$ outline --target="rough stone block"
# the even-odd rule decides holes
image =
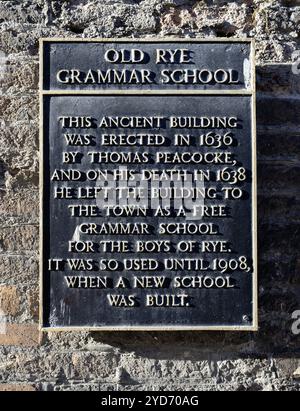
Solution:
[[[71,392],[98,392],[99,390],[99,384],[73,384],[71,385],[57,385],[53,387],[53,391],[59,392],[60,391],[66,392],[64,391]]]
[[[258,126],[283,126],[283,125],[292,127],[299,125],[300,107],[300,98],[278,98],[274,97],[264,98],[259,97],[257,100],[257,116]]]
[[[74,374],[75,378],[85,379],[85,380],[89,379],[92,374],[95,379],[104,379],[113,380],[115,377],[117,367],[117,363],[118,357],[111,354],[100,353],[74,352],[72,355],[72,362]]]
[[[261,195],[258,199],[259,221],[263,224],[267,222],[270,224],[281,222],[283,223],[289,221],[300,222],[300,205],[297,199],[296,194],[284,197],[274,195],[276,196]]]
[[[39,230],[37,226],[33,225],[29,225],[25,225],[17,226],[9,226],[0,228],[0,243],[1,251],[5,253],[16,253],[37,252],[39,248]]]
[[[293,60],[293,55],[298,49],[298,44],[295,38],[285,41],[280,38],[273,37],[271,43],[269,39],[264,40],[264,34],[262,39],[260,36],[255,36],[256,42],[256,60],[257,64],[282,63],[291,63]]]
[[[33,120],[37,121],[39,116],[39,102],[37,96],[31,96],[11,97],[5,96],[0,99],[0,120],[4,121],[8,123],[23,121],[27,122]]]
[[[299,292],[299,171],[299,151],[300,77],[292,72],[298,62],[300,9],[299,0],[237,0],[233,1],[205,0],[161,0],[131,1],[127,0],[13,1],[0,1],[0,87],[2,91],[0,102],[0,238],[0,273],[2,285],[0,289],[0,303],[10,316],[18,316],[15,324],[7,323],[7,334],[0,334],[0,381],[0,391],[26,390],[115,391],[137,390],[264,391],[299,391],[299,364],[295,354],[299,348],[299,336],[293,335],[291,328],[291,311],[300,309]],[[256,334],[240,333],[97,333],[79,332],[43,335],[44,345],[39,346],[40,337],[37,324],[24,324],[23,320],[38,319],[38,228],[39,206],[38,175],[38,41],[40,37],[142,37],[150,36],[221,37],[254,37],[256,41],[258,96],[259,212],[260,331]],[[285,353],[277,357],[276,352]]]
[[[9,221],[17,221],[31,223],[37,223],[39,219],[39,192],[34,186],[30,189],[21,189],[16,191],[10,190],[0,190],[0,219],[3,227]]]
[[[261,161],[265,160],[273,162],[280,162],[288,164],[289,160],[291,167],[295,163],[300,160],[300,134],[296,131],[290,130],[280,131],[275,128],[268,132],[259,130],[258,137],[258,160]]]
[[[268,252],[273,253],[273,257],[275,258],[277,254],[285,257],[289,255],[295,255],[296,250],[300,231],[300,227],[299,224],[291,224],[279,225],[273,225],[261,224],[259,229],[260,233],[259,240],[259,251],[260,255]]]
[[[294,378],[295,374],[297,373],[297,369],[299,373],[300,361],[300,360],[295,358],[279,358],[275,360],[276,367],[278,375],[281,378]]]
[[[5,64],[1,66],[0,85],[1,95],[18,95],[24,93],[32,93],[38,91],[39,68],[38,61],[31,58],[11,55],[13,56],[8,56],[5,60]]]
[[[39,155],[38,148],[39,150],[38,123],[20,123],[18,124],[12,124],[0,127],[0,159],[4,164],[7,171],[16,174],[19,170],[24,169],[36,173],[38,172],[39,160]]]

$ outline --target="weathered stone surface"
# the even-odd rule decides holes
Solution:
[[[97,380],[102,379],[113,380],[118,364],[118,356],[113,355],[110,353],[102,353],[102,354],[90,352],[75,352],[72,354],[71,361],[72,369],[74,374],[74,378],[77,379],[89,380],[91,375],[93,376],[93,379]]]
[[[36,344],[37,340],[35,338],[33,343],[29,345],[27,349],[24,349],[24,345],[19,347],[12,347],[9,355],[5,355],[4,351],[0,356],[2,366],[0,369],[0,379],[9,382],[15,382],[16,380],[25,381],[29,376],[31,381],[37,374],[40,382],[67,381],[74,381],[78,383],[85,381],[89,382],[112,381],[114,380],[117,358],[112,355],[93,355],[89,358],[94,360],[96,364],[78,361],[74,366],[73,361],[76,353],[71,353],[66,350],[56,351],[54,346],[50,349],[46,349],[42,345],[39,349]],[[91,355],[83,352],[84,353],[78,353],[82,358],[86,355]],[[82,375],[79,373],[82,366]]]
[[[19,309],[19,293],[17,289],[18,288],[14,286],[0,285],[0,311],[6,315],[12,315],[12,316],[16,315]]]
[[[1,158],[6,167],[6,169],[12,173],[16,173],[19,169],[25,169],[29,171],[37,173],[38,171],[38,162],[39,158],[38,147],[38,129],[35,125],[26,123],[20,123],[18,124],[8,124],[10,125],[0,127],[0,143],[1,147],[0,152]]]
[[[100,384],[99,386],[95,384],[86,384],[58,385],[50,388],[51,390],[56,391],[101,391],[124,392],[133,390],[136,391],[159,391],[163,393],[169,391],[191,391],[191,395],[193,391],[222,391],[220,392],[229,391],[247,391],[251,392],[256,391],[276,391],[280,390],[285,391],[299,391],[299,384],[290,384],[289,381],[283,380],[279,380],[266,383],[267,382],[259,380],[257,381],[241,380],[238,382],[231,382],[227,384],[223,384],[215,382],[205,382],[189,380],[180,381],[168,380],[162,380],[158,383],[145,382],[144,384],[125,385],[119,384]],[[49,386],[47,388],[49,391]]]
[[[0,6],[0,23],[6,23],[11,22],[18,23],[41,24],[44,22],[46,8],[43,4],[48,2],[38,1],[35,0],[28,3],[26,7],[26,13],[24,13],[24,6],[22,3],[14,1],[1,1]]]
[[[11,225],[1,228],[0,229],[0,239],[1,251],[8,254],[11,253],[16,253],[37,252],[39,247],[39,228],[35,225],[30,225],[26,224],[21,226],[15,225]]]
[[[282,256],[293,255],[295,252],[293,242],[298,240],[300,232],[300,225],[296,224],[284,225],[268,225],[264,224],[260,226],[260,233],[259,244],[261,248],[261,252],[273,252],[273,256],[275,257],[277,253]]]
[[[8,58],[7,57],[3,59],[3,63],[1,64],[0,87],[1,91],[3,95],[16,95],[24,93],[31,93],[35,92],[38,88],[38,84],[39,66],[37,60],[26,56],[22,57],[21,55],[13,55]]]
[[[36,391],[35,387],[31,385],[23,384],[19,384],[19,383],[17,384],[0,384],[0,392],[8,391],[11,392],[15,391],[18,392],[25,392]]]
[[[15,222],[13,221],[28,223],[37,223],[39,216],[39,192],[36,187],[32,187],[28,189],[22,189],[14,191],[12,190],[0,190],[0,220],[3,221],[3,225],[10,221]]]
[[[299,380],[300,378],[300,366],[293,374],[293,378]]]
[[[0,333],[0,345],[7,346],[32,347],[39,345],[40,339],[40,335],[37,324],[10,324],[9,322],[6,326],[5,333]]]
[[[25,283],[35,285],[37,284],[39,276],[38,266],[38,262],[36,257],[29,254],[11,255],[0,254],[0,263],[1,281],[6,283],[15,284]]]
[[[38,98],[34,96],[26,96],[16,97],[2,96],[0,102],[0,120],[10,124],[15,122],[37,120],[39,113],[38,109],[39,105]]]
[[[300,361],[300,360],[295,358],[279,358],[275,360],[277,372],[280,378],[293,378],[298,375],[297,374],[297,369],[299,373]]]
[[[267,97],[258,97],[257,104],[257,116],[258,126],[262,125],[267,126],[278,126],[283,125],[292,127],[298,124],[300,112],[300,99],[296,98],[294,99],[287,97],[281,98]]]

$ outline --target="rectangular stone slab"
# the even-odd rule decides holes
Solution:
[[[252,68],[251,43],[242,41],[232,42],[204,41],[199,43],[192,40],[178,42],[140,41],[135,44],[133,40],[115,42],[105,41],[101,42],[93,41],[74,41],[59,42],[46,42],[44,46],[43,57],[46,68],[43,74],[43,90],[113,90],[159,90],[163,89],[180,90],[251,90],[252,82]],[[167,78],[161,75],[162,70],[177,70],[184,70],[193,75],[195,69],[197,74],[203,73],[200,77],[201,81],[194,82],[194,78],[190,77],[192,81],[182,83],[182,73],[177,71],[166,85],[161,82]],[[152,74],[150,78],[151,84],[143,84],[135,82],[129,74],[133,70],[140,72],[148,69]],[[127,74],[127,84],[113,84],[114,75],[116,72],[120,74],[123,69]],[[81,73],[77,81],[68,80],[72,70]],[[229,75],[232,79],[232,84],[224,83],[225,75],[222,70],[230,71]],[[112,80],[107,83],[99,81],[98,70],[102,73],[100,80],[104,78]],[[211,73],[216,73],[210,82]],[[131,61],[138,61],[136,64]],[[155,64],[159,59],[159,64]]]
[[[49,39],[42,42],[42,130],[41,141],[43,149],[41,182],[42,196],[42,257],[41,266],[42,298],[41,323],[44,330],[94,329],[99,330],[257,330],[256,185],[255,92],[253,81],[252,45],[249,41],[187,41],[153,42],[59,41]],[[106,50],[125,50],[141,50],[151,57],[143,64],[158,76],[161,70],[191,69],[191,64],[156,64],[152,62],[157,49],[191,50],[195,66],[215,70],[221,67],[239,72],[242,81],[237,84],[202,84],[168,85],[159,83],[139,85],[109,84],[58,84],[57,71],[76,68],[85,73],[91,68],[105,70],[115,68],[114,64],[103,63],[103,56]],[[101,192],[102,183],[91,178],[101,172],[115,173],[116,168],[137,174],[155,169],[156,175],[177,170],[190,176],[200,170],[209,171],[210,181],[192,183],[179,181],[171,183],[153,181],[153,187],[175,187],[176,202],[210,208],[223,205],[228,217],[182,216],[175,212],[168,218],[155,214],[153,194],[143,200],[149,208],[146,215],[141,214],[107,216],[99,210],[106,204],[101,197],[93,198],[95,192]],[[204,189],[215,187],[219,194],[215,199],[182,200],[181,187]],[[106,252],[98,245],[102,241],[128,241],[134,246],[129,253]],[[201,146],[199,142],[201,136],[232,136],[232,144],[228,147]],[[153,253],[136,251],[136,241],[166,241],[171,248],[158,250]],[[233,185],[218,180],[221,170],[236,172],[243,168],[247,171],[245,180]],[[225,254],[201,249],[204,241],[227,241],[230,246]],[[219,200],[224,186],[243,189],[243,197],[239,200]],[[98,206],[98,214],[89,217],[79,216],[77,208],[71,216],[70,206]],[[65,262],[70,259],[94,260],[93,268],[73,270]],[[70,240],[93,243],[93,248],[85,252],[69,252]],[[184,269],[167,270],[164,265],[169,259],[186,260]],[[231,262],[233,268],[225,271],[213,267],[214,259],[222,259]],[[198,243],[191,253],[176,249],[181,241]],[[99,269],[102,260],[119,261],[117,270]],[[176,134],[190,137],[190,146],[175,146]],[[72,187],[69,198],[55,199],[55,190]],[[78,156],[74,164],[62,164],[63,155],[74,151]],[[161,224],[169,225],[172,230],[179,226],[177,233],[158,234]],[[74,181],[59,181],[59,173],[73,171]],[[135,259],[136,271],[124,264],[124,259]],[[122,297],[118,307],[111,305],[111,295]],[[142,123],[151,117],[157,119],[153,128]],[[125,64],[128,70],[141,69],[141,64]],[[70,124],[68,117],[81,119],[82,123]],[[87,137],[67,143],[76,134]],[[54,263],[56,259],[64,260],[57,269]],[[247,270],[243,265],[242,256],[247,258]],[[153,259],[159,263],[152,271]],[[108,205],[114,205],[114,199],[110,198]],[[225,161],[232,157],[233,165]],[[113,179],[109,184],[118,187]],[[115,121],[115,127],[108,120]],[[137,135],[136,143],[131,145]]]

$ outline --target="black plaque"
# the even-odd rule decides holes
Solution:
[[[185,41],[154,41],[56,40],[46,39],[41,41],[42,153],[42,256],[41,269],[43,302],[41,317],[43,329],[147,330],[210,330],[257,330],[256,215],[255,81],[254,74],[253,43],[247,40]]]

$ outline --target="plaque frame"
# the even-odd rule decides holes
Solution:
[[[40,171],[39,176],[40,210],[39,259],[39,329],[43,332],[113,332],[117,331],[144,332],[208,331],[255,332],[259,331],[258,302],[258,248],[257,237],[258,233],[257,210],[257,142],[256,89],[255,40],[251,38],[178,38],[174,37],[128,38],[54,38],[39,38],[39,103],[40,108],[39,115]],[[167,326],[79,326],[49,327],[44,325],[43,297],[44,293],[44,250],[43,246],[44,238],[44,220],[43,216],[44,190],[44,114],[43,104],[44,96],[66,96],[75,95],[144,95],[148,96],[155,95],[211,95],[251,96],[252,146],[252,237],[253,259],[253,316],[252,325],[238,326]],[[136,43],[183,43],[241,43],[250,44],[251,72],[251,90],[232,90],[228,89],[218,90],[136,90],[44,90],[43,84],[44,76],[44,44],[51,42],[64,43],[68,42],[79,43],[121,43],[125,44]]]

